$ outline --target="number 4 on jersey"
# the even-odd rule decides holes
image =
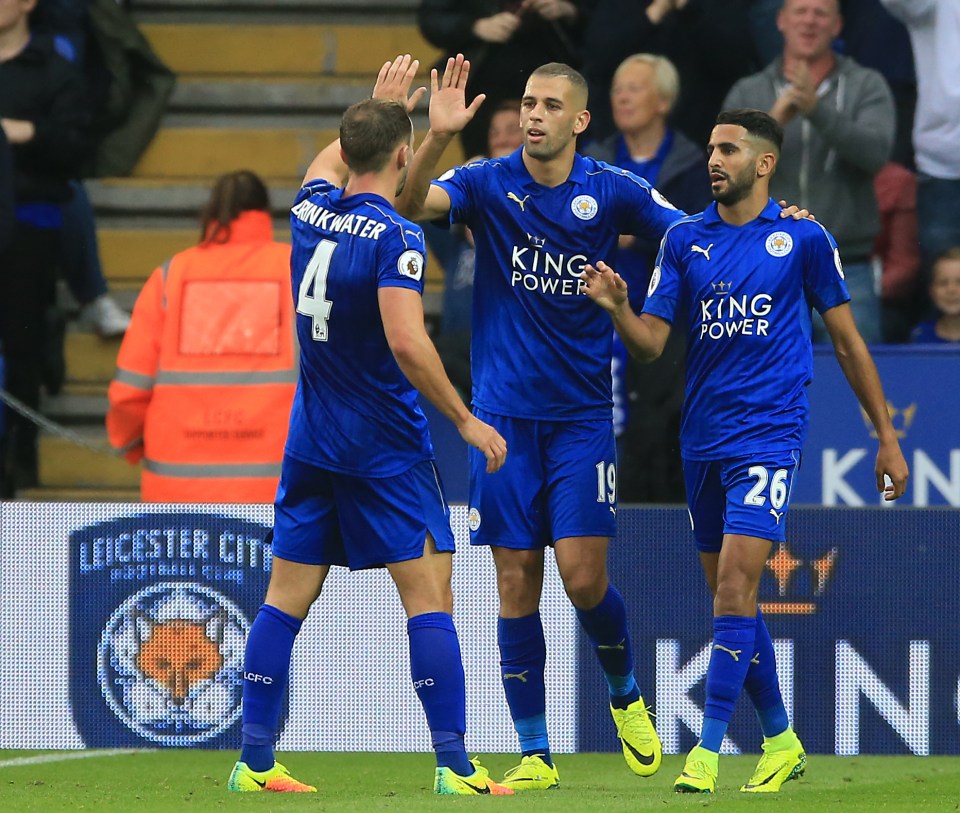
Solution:
[[[333,303],[325,298],[327,281],[332,254],[338,244],[329,240],[320,240],[305,270],[300,284],[296,309],[298,314],[312,317],[311,337],[315,341],[326,342],[328,337],[327,324]]]

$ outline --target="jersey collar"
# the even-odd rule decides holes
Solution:
[[[775,221],[780,219],[781,206],[776,202],[771,197],[764,208],[758,216],[758,220]],[[719,215],[717,202],[713,201],[704,211],[703,220],[704,225],[724,224],[725,223]]]
[[[344,187],[336,189],[330,193],[330,201],[339,203],[343,208],[355,208],[359,205],[365,203],[374,203],[387,206],[393,210],[394,204],[380,195],[366,192],[353,194],[344,198]]]
[[[520,147],[506,159],[512,173],[524,189],[541,186],[532,177],[523,162],[522,153],[524,147]],[[584,158],[576,152],[572,168],[566,182],[581,185],[587,180],[586,169]]]

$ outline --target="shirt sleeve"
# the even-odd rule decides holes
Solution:
[[[617,193],[620,233],[643,236],[659,241],[673,223],[687,215],[678,209],[645,180],[627,170],[619,170],[617,180]]]
[[[294,205],[301,202],[316,193],[328,193],[335,190],[336,186],[330,182],[324,179],[315,179],[303,184],[296,196],[294,201]]]
[[[804,242],[805,251],[803,268],[804,288],[808,299],[820,314],[832,308],[849,301],[851,297],[846,287],[840,254],[834,239],[821,225],[811,223],[808,235]]]
[[[483,173],[482,162],[476,162],[448,170],[433,182],[447,193],[451,201],[450,214],[450,223],[464,223],[468,224],[473,220],[475,191]]]
[[[682,269],[678,258],[677,247],[679,241],[675,230],[671,229],[663,238],[649,284],[643,312],[662,318],[672,324],[675,319],[677,307],[682,295]]]
[[[389,237],[378,245],[378,262],[377,283],[378,287],[399,287],[411,289],[423,295],[426,264],[426,250],[422,230],[412,223],[406,223],[402,226],[390,231]]]

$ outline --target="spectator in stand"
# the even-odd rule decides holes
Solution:
[[[681,96],[672,118],[674,126],[697,144],[706,143],[723,98],[735,81],[759,69],[750,31],[750,0],[643,0],[600,0],[584,36],[584,73],[589,83],[592,118],[587,136],[592,140],[601,140],[615,132],[608,92],[615,72],[621,62],[631,54],[643,52],[666,55],[673,63],[680,74]]]
[[[916,343],[960,343],[960,247],[953,247],[939,256],[934,263],[929,291],[930,298],[938,313],[936,318],[920,323],[911,334],[911,340]]]
[[[423,226],[425,236],[434,256],[445,271],[445,279],[440,327],[435,343],[450,379],[464,398],[469,400],[472,389],[472,380],[470,372],[470,340],[472,321],[472,295],[475,259],[474,241],[469,229],[459,224],[447,228],[426,222]],[[520,126],[520,100],[515,99],[502,101],[492,113],[488,128],[486,152],[470,160],[481,160],[485,157],[498,158],[509,155],[523,145],[523,133]]]
[[[842,52],[866,67],[876,69],[887,82],[893,95],[897,116],[896,136],[892,156],[892,160],[910,169],[914,169],[914,158],[911,137],[917,98],[917,89],[913,55],[909,34],[902,22],[893,17],[883,6],[880,0],[840,0],[844,23]]]
[[[889,343],[902,343],[908,340],[910,327],[915,324],[923,306],[924,295],[920,289],[920,255],[918,241],[918,227],[916,206],[917,188],[915,174],[896,162],[888,162],[876,176],[874,184],[881,220],[881,227],[874,246],[874,260],[878,267],[881,282],[883,325],[883,340]]]
[[[831,45],[843,29],[838,0],[785,0],[777,22],[784,37],[784,54],[759,73],[738,81],[724,101],[724,109],[758,108],[766,111],[784,127],[784,149],[771,185],[773,197],[788,199],[811,211],[830,229],[838,244],[855,319],[865,341],[876,342],[882,340],[879,285],[870,256],[880,227],[878,207],[873,185],[875,175],[889,158],[895,135],[895,111],[891,93],[882,75],[832,51]],[[814,318],[814,341],[827,341],[827,334],[820,316]]]
[[[155,270],[140,294],[119,353],[117,373],[108,391],[110,405],[106,420],[109,442],[134,464],[142,459],[141,498],[146,502],[212,502],[267,503],[274,502],[298,368],[293,322],[289,245],[274,242],[267,188],[255,174],[242,170],[218,178],[202,214],[200,244],[179,253]]]
[[[881,0],[888,11],[906,24],[912,41],[918,87],[917,107],[913,132],[913,142],[918,173],[918,201],[919,239],[923,260],[927,264],[951,247],[960,245],[960,80],[960,4],[954,0]]]
[[[28,18],[37,0],[0,0],[0,124],[12,148],[16,202],[14,240],[0,262],[0,338],[4,347],[8,391],[32,409],[38,408],[44,363],[50,340],[46,326],[47,311],[53,301],[56,272],[59,264],[63,204],[70,199],[70,180],[78,175],[87,150],[86,128],[88,119],[82,80],[76,68],[57,54],[50,39],[32,34]],[[17,489],[35,486],[37,477],[36,425],[18,414],[8,412],[8,431],[0,465],[0,494],[11,497]]]
[[[528,75],[540,65],[550,62],[562,62],[578,68],[582,62],[580,50],[580,33],[587,24],[588,12],[595,0],[421,0],[418,12],[418,23],[423,36],[431,43],[444,51],[443,64],[448,56],[462,53],[469,59],[471,66],[468,98],[484,92],[487,97],[485,104],[460,136],[466,156],[484,154],[487,148],[487,130],[491,114],[502,100],[522,97]]]
[[[701,211],[712,200],[709,178],[703,164],[703,151],[667,123],[681,89],[677,70],[666,57],[650,54],[635,54],[622,61],[615,74],[609,94],[617,133],[584,149],[587,155],[628,170],[645,179],[673,204],[684,211]],[[633,364],[618,334],[614,333],[614,420],[618,443],[621,499],[628,502],[683,502],[685,493],[677,439],[684,391],[684,367],[685,343],[682,331],[675,331],[660,358],[650,365]],[[622,235],[613,265],[630,286],[632,307],[641,311],[660,241]]]
[[[120,337],[129,325],[130,315],[122,310],[109,293],[101,265],[97,242],[93,209],[83,183],[77,179],[71,183],[72,197],[63,207],[62,271],[64,279],[81,308],[81,321],[102,338]],[[90,63],[95,60],[88,60],[89,0],[39,0],[31,19],[32,30],[51,36],[56,51],[65,59],[78,67],[87,83],[88,96],[96,107],[102,94],[90,87]],[[98,79],[104,71],[97,72]]]

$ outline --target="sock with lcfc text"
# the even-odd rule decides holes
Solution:
[[[600,603],[592,609],[586,610],[576,609],[576,613],[582,627],[593,645],[608,684],[611,707],[624,709],[641,697],[635,679],[631,640],[628,633],[625,604],[617,589],[611,584]]]
[[[295,638],[303,621],[265,603],[260,608],[247,639],[244,661],[242,744],[241,760],[254,772],[270,771],[274,763],[274,747],[282,704],[287,685],[290,659]]]
[[[721,744],[743,685],[753,655],[757,620],[753,617],[729,616],[714,617],[714,634],[711,655],[706,678],[706,700],[704,708],[704,720],[700,743],[702,747],[710,751],[719,752]]]
[[[519,618],[499,618],[498,623],[501,675],[507,702],[520,741],[521,751],[524,756],[540,755],[548,765],[552,765],[545,716],[545,680],[546,648],[540,612]]]
[[[756,621],[756,634],[754,646],[754,654],[744,682],[744,688],[750,697],[755,709],[764,736],[770,739],[786,731],[790,726],[780,690],[773,644],[761,612],[758,607]]]
[[[439,768],[449,768],[462,777],[470,776],[475,770],[469,761],[464,744],[466,721],[464,673],[458,636],[450,613],[430,612],[409,618],[407,624],[412,682],[425,712]]]

